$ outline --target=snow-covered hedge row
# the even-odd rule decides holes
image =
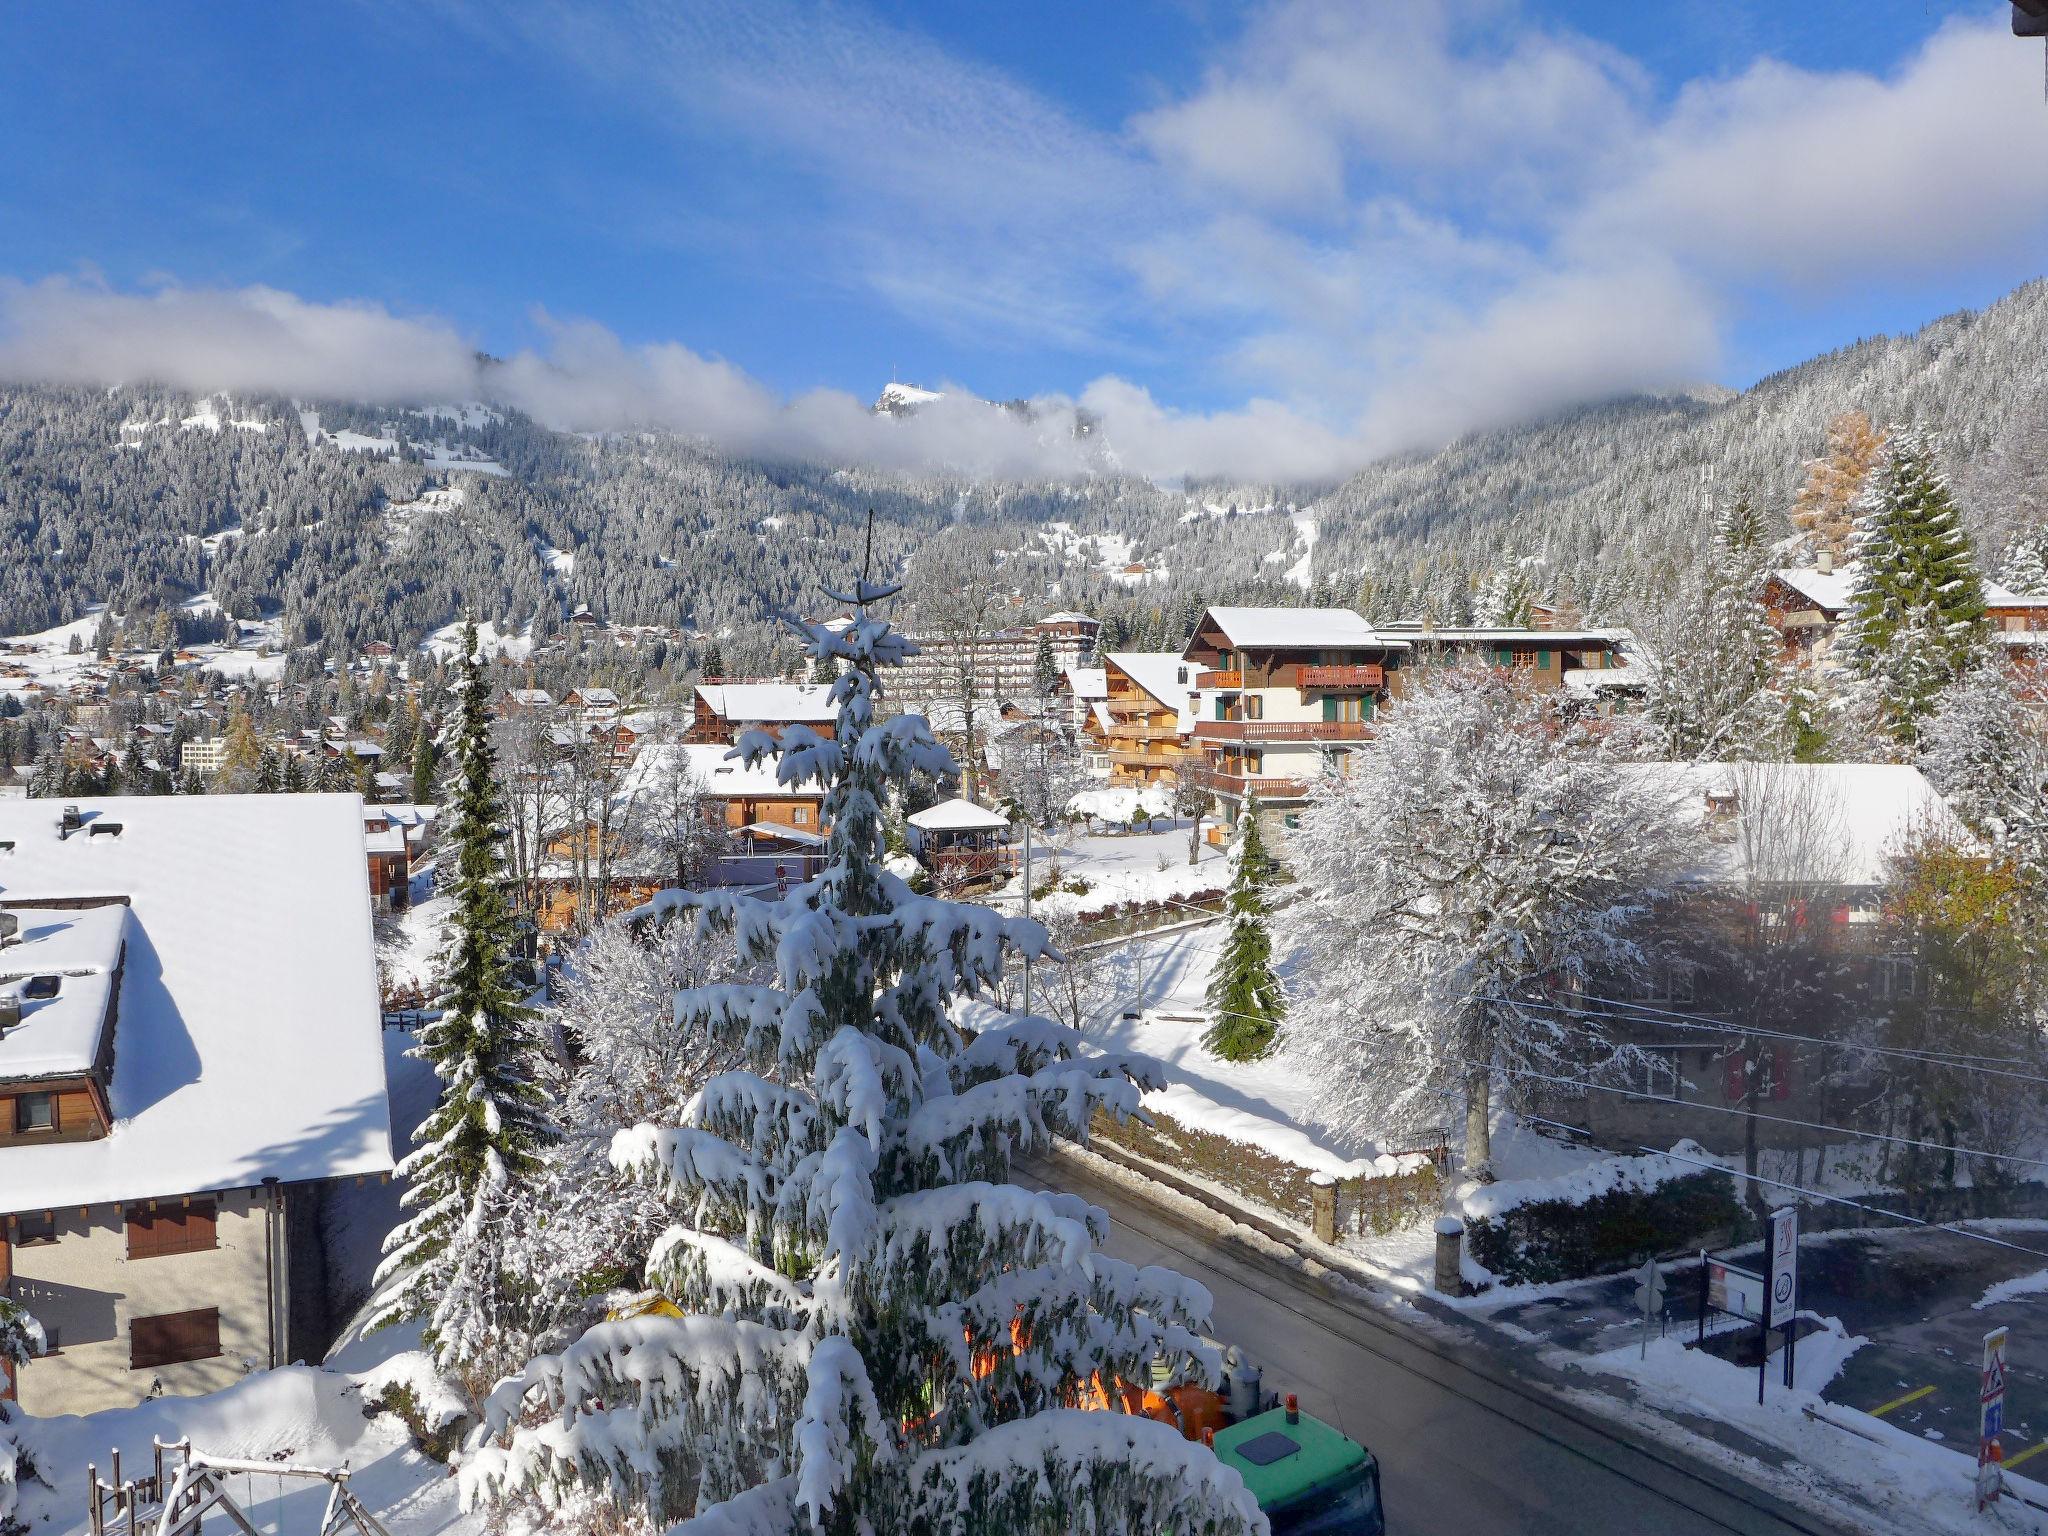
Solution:
[[[1081,876],[1089,883],[1086,892],[1057,889],[1033,902],[1033,916],[1041,920],[1070,916],[1086,920],[1109,916],[1128,908],[1139,909],[1200,901],[1219,901],[1225,893],[1228,872],[1220,862],[1212,861],[1198,865],[1175,864],[1164,870],[1129,870],[1102,875],[1090,873]]]
[[[1478,1186],[1466,1192],[1462,1201],[1471,1256],[1507,1283],[1543,1283],[1617,1271],[1636,1265],[1649,1256],[1704,1246],[1709,1234],[1735,1233],[1746,1220],[1731,1173],[1698,1167],[1707,1154],[1693,1142],[1679,1142],[1672,1154],[1607,1158],[1560,1176]]]

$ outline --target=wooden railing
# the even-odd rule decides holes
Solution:
[[[1245,685],[1242,671],[1201,671],[1196,674],[1195,684],[1198,689],[1240,689]]]
[[[1113,764],[1128,766],[1173,768],[1186,760],[1184,755],[1121,749],[1112,749],[1108,754]]]
[[[1162,741],[1179,739],[1182,733],[1177,725],[1166,726],[1117,722],[1106,732],[1110,741]]]
[[[1197,720],[1194,729],[1196,737],[1203,740],[1257,742],[1337,742],[1370,740],[1373,735],[1373,726],[1367,721],[1229,721]]]
[[[1205,768],[1199,772],[1198,781],[1217,792],[1242,796],[1253,792],[1265,799],[1300,798],[1308,793],[1306,782],[1297,779],[1233,774],[1219,769]]]
[[[1378,688],[1384,685],[1385,678],[1384,667],[1379,664],[1359,664],[1355,665],[1303,665],[1297,668],[1297,686],[1303,688]]]

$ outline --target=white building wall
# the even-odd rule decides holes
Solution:
[[[135,1405],[158,1383],[166,1396],[212,1393],[271,1363],[265,1214],[261,1190],[242,1190],[217,1195],[216,1249],[133,1260],[127,1257],[126,1223],[118,1206],[95,1206],[83,1217],[77,1209],[56,1212],[56,1242],[13,1246],[13,1295],[57,1335],[57,1353],[30,1361],[20,1370],[17,1393],[22,1409],[34,1415],[82,1414]],[[130,1320],[210,1307],[219,1308],[221,1354],[214,1358],[135,1370],[130,1368]],[[282,1316],[287,1248],[280,1217],[275,1269]]]

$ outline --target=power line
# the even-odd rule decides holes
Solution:
[[[1730,1032],[1764,1034],[1772,1032],[1706,1016],[1679,1013],[1625,1000],[1594,997],[1589,1000],[1614,1008],[1632,1010],[1626,1014],[1604,1014],[1600,1016],[1623,1018],[1644,1014],[1657,1021],[1682,1021],[1696,1027],[1709,1024]],[[2020,1063],[2024,1058],[1954,1052],[1920,1051],[1903,1048],[1867,1047],[1840,1040],[1786,1033],[1778,1037],[1826,1045],[1847,1046],[1863,1050],[1886,1050],[1894,1053],[1945,1061],[1995,1063],[2008,1065]],[[1561,1005],[1548,1005],[1523,1001],[1518,1006],[1559,1009]],[[1575,1010],[1593,1013],[1598,1010]]]
[[[2005,1154],[1844,1127],[1839,1127],[1751,1110],[1676,1099],[1583,1080],[1555,1076],[1528,1069],[1460,1060],[1467,1067],[1535,1079],[1578,1089],[1607,1092],[1635,1100],[1669,1105],[1681,1108],[1746,1117],[1836,1135],[1855,1137],[1950,1154],[1973,1156],[2032,1167],[2048,1166],[2048,1161],[2011,1154]]]
[[[1635,1015],[1501,998],[1480,999],[1572,1017],[1609,1019],[1683,1030],[1797,1042],[1868,1055],[1899,1058],[1936,1066],[2047,1086],[2048,1076],[2012,1071],[1982,1063],[2005,1058],[1976,1058],[1872,1045],[1763,1028],[1675,1016],[1640,1018]]]

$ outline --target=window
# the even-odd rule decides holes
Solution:
[[[808,808],[799,806],[792,809],[792,826],[804,826],[808,824],[810,812]]]
[[[1259,720],[1263,718],[1263,696],[1256,693],[1249,693],[1243,696],[1244,710],[1244,719],[1249,720]]]
[[[46,1092],[20,1094],[14,1100],[14,1129],[17,1134],[54,1131],[56,1127],[55,1096]]]
[[[131,1351],[131,1369],[139,1370],[220,1356],[219,1312],[216,1307],[184,1312],[136,1318],[130,1322]]]
[[[128,1257],[133,1260],[210,1250],[217,1247],[215,1201],[195,1201],[183,1208],[166,1206],[153,1211],[139,1209],[129,1212],[127,1226]]]
[[[17,1218],[13,1240],[16,1246],[36,1246],[52,1244],[57,1240],[56,1228],[53,1213],[25,1214]]]
[[[1518,670],[1533,670],[1537,664],[1537,653],[1531,650],[1523,649],[1513,651],[1513,667]]]

